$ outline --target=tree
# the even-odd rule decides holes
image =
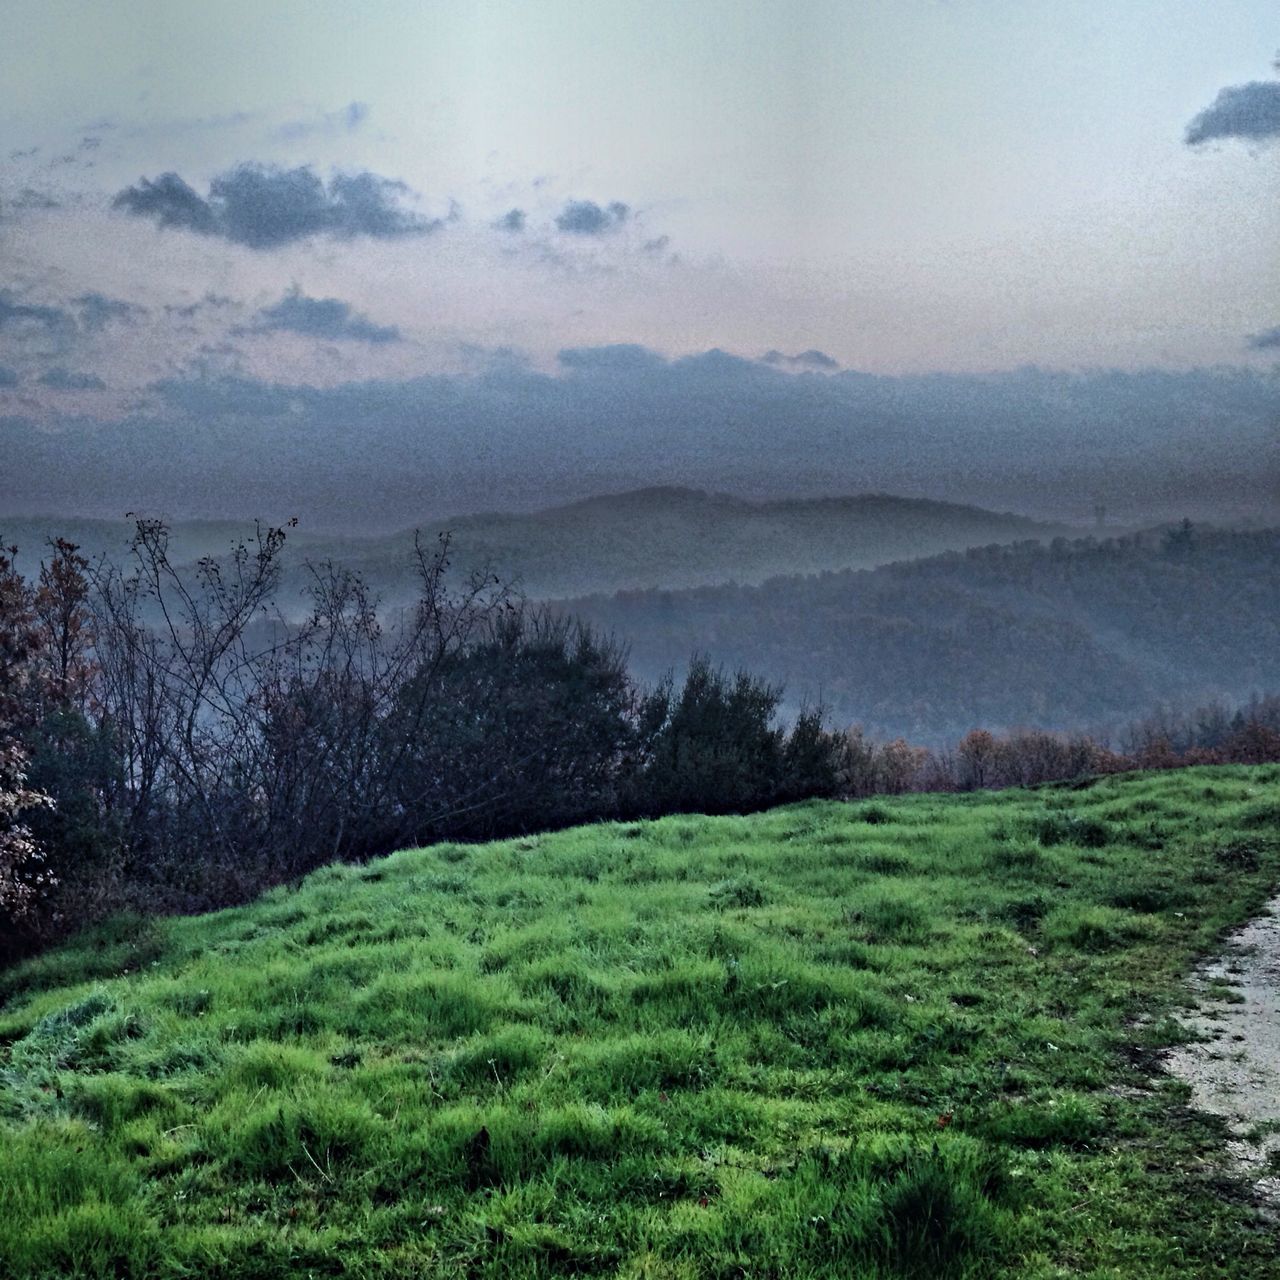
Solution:
[[[478,837],[548,828],[610,815],[616,810],[624,770],[634,749],[636,696],[621,649],[589,628],[526,606],[514,606],[490,616],[472,642],[441,665],[410,678],[384,728],[388,754],[396,757],[391,809],[404,824],[394,838],[415,842],[443,834]],[[432,709],[412,734],[406,733],[404,707],[418,706],[426,695]],[[429,680],[435,686],[427,693],[421,685]]]
[[[15,567],[16,547],[0,548],[0,922],[7,926],[0,938],[0,951],[6,950],[15,924],[27,917],[52,885],[52,878],[44,865],[44,854],[27,825],[30,815],[51,804],[49,797],[27,784],[27,755],[22,738],[36,717],[38,684],[35,665],[40,649],[40,636],[30,589]]]
[[[963,738],[956,749],[962,769],[961,786],[967,789],[979,789],[991,785],[996,780],[995,775],[998,758],[997,742],[988,730],[974,729]]]
[[[702,655],[694,655],[679,696],[667,698],[666,714],[654,738],[642,783],[643,805],[647,812],[743,812],[773,803],[782,784],[784,733],[772,724],[782,691],[740,670],[730,677]]]
[[[51,556],[41,564],[38,582],[31,604],[39,630],[38,641],[42,662],[46,701],[61,705],[84,705],[92,669],[88,654],[93,644],[92,617],[89,607],[90,585],[87,575],[90,565],[75,543],[57,537],[50,542]]]
[[[1229,738],[1223,748],[1227,759],[1237,763],[1256,764],[1280,760],[1280,732],[1254,719],[1250,719]]]
[[[837,795],[839,787],[840,740],[825,727],[823,709],[819,708],[803,708],[788,733],[782,755],[782,769],[776,800],[781,803],[821,796],[826,797]]]
[[[8,950],[13,940],[10,930],[30,914],[56,882],[44,865],[44,854],[24,820],[32,813],[51,804],[50,798],[26,785],[25,758],[20,748],[13,742],[0,744],[0,924],[8,924],[9,928],[0,933],[0,957]]]

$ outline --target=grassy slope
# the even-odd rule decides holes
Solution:
[[[359,867],[333,867],[244,909],[97,932],[0,979],[0,1276],[523,1276],[592,1273],[638,1277],[920,1275],[1273,1276],[1273,1245],[1239,1190],[1212,1174],[1213,1122],[1185,1111],[1181,1087],[1153,1072],[1153,1048],[1173,1038],[1181,975],[1227,926],[1255,913],[1280,877],[1280,768],[1263,766],[1105,779],[1088,788],[793,807],[747,818],[676,817],[645,825],[595,827],[481,847],[439,846]]]

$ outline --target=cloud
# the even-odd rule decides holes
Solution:
[[[101,333],[112,322],[132,324],[149,313],[145,307],[96,292],[84,293],[73,298],[65,305],[47,305],[19,301],[11,291],[0,290],[0,331],[7,331],[12,341],[42,342],[52,339],[59,354],[66,353],[79,337]],[[45,385],[57,386],[56,382]]]
[[[15,370],[5,366],[0,366],[0,389],[16,387],[20,381],[19,376]]]
[[[359,101],[353,101],[339,110],[320,113],[313,118],[285,122],[275,132],[277,137],[286,141],[295,141],[317,136],[328,137],[357,131],[366,121],[370,113],[369,104]]]
[[[349,304],[336,298],[313,298],[303,294],[296,286],[275,305],[258,312],[256,324],[244,332],[289,332],[320,339],[358,341],[374,344],[384,344],[402,341],[402,336],[398,327],[376,325],[364,315],[354,311]]]
[[[555,220],[556,227],[562,232],[575,235],[598,236],[618,229],[630,219],[632,211],[625,203],[614,201],[605,208],[590,200],[569,200]]]
[[[62,509],[102,516],[140,507],[194,516],[296,513],[333,529],[403,528],[467,511],[533,507],[644,486],[674,484],[759,496],[886,492],[1088,517],[1094,491],[1191,514],[1217,501],[1240,510],[1274,511],[1280,378],[1262,369],[1064,373],[1029,369],[1004,374],[885,376],[849,371],[808,378],[718,351],[674,359],[626,346],[577,349],[551,374],[508,355],[468,361],[467,372],[316,385],[270,383],[210,360],[149,387],[145,401],[121,420],[85,413],[86,396],[53,395],[40,420],[0,415],[0,510],[16,514]]]
[[[559,351],[557,358],[561,366],[567,369],[584,373],[633,373],[664,368],[667,362],[662,356],[638,344],[614,344],[603,346],[568,348]]]
[[[493,223],[494,228],[500,230],[512,233],[522,232],[526,228],[527,216],[525,211],[519,208],[512,208],[504,215]]]
[[[113,202],[113,207],[122,209],[135,216],[155,219],[160,227],[184,229],[206,234],[219,234],[217,221],[210,205],[176,173],[168,172],[153,180],[143,177],[139,183],[118,193]]]
[[[12,212],[46,211],[61,208],[61,202],[45,193],[30,187],[24,187],[17,195],[9,197],[1,212]]]
[[[1252,350],[1267,350],[1280,349],[1280,326],[1251,335],[1247,339],[1246,346]]]
[[[1280,139],[1280,81],[1263,82],[1257,81],[1222,89],[1212,104],[1193,119],[1186,129],[1185,142],[1192,146],[1216,139],[1235,138],[1257,142]]]
[[[193,318],[198,311],[208,309],[219,309],[236,305],[233,299],[227,296],[206,292],[200,300],[187,304],[166,304],[164,308],[165,313],[188,319]]]
[[[0,329],[39,327],[51,333],[63,333],[74,328],[74,320],[70,313],[61,308],[17,302],[10,291],[0,289]]]
[[[92,292],[75,297],[72,301],[79,310],[80,322],[87,332],[99,332],[114,320],[130,325],[148,313],[146,308],[123,300],[108,297],[98,292]]]
[[[761,362],[777,367],[799,369],[834,371],[840,368],[839,362],[825,353],[815,349],[808,349],[790,357],[774,348],[761,357]]]
[[[159,395],[168,407],[191,416],[194,420],[206,420],[216,416],[237,419],[264,420],[286,415],[299,393],[294,389],[233,374],[216,374],[211,376],[198,372],[196,376],[166,379],[151,385],[149,389]]]
[[[440,219],[429,220],[403,207],[402,200],[409,190],[405,184],[366,171],[335,175],[326,183],[308,166],[291,169],[246,163],[212,179],[207,200],[175,173],[166,173],[153,180],[146,178],[116,194],[114,206],[132,215],[152,219],[161,227],[183,229],[220,238],[258,250],[272,250],[319,234],[345,241],[360,236],[389,239],[426,233],[444,225]]]
[[[106,390],[106,384],[95,375],[71,370],[62,366],[56,366],[46,371],[38,380],[40,385],[56,391],[65,391]]]

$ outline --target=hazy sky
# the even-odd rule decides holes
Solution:
[[[826,353],[774,368],[892,373],[1044,367],[1272,367],[1280,350],[1280,22],[1274,0],[786,0],[424,2],[115,0],[111,3],[0,0],[0,420],[71,423],[149,412],[159,383],[225,377],[318,386],[473,370],[506,360],[554,371],[559,350],[632,342],[673,357],[718,347],[740,355]]]

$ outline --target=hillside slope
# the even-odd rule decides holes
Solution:
[[[1189,705],[1221,695],[1242,700],[1259,690],[1280,687],[1280,529],[1249,532],[1196,532],[1185,551],[1156,534],[1116,540],[989,547],[866,571],[782,578],[754,587],[724,586],[680,593],[646,592],[568,601],[563,607],[628,641],[634,670],[648,680],[684,665],[693,649],[786,685],[789,701],[821,698],[837,723],[860,722],[879,731],[937,743],[979,726],[1086,729],[1143,715],[1164,699]]]
[[[716,1276],[852,1276],[1272,1276],[1273,1240],[1238,1188],[1203,1177],[1218,1134],[1152,1072],[1193,957],[1258,908],[1280,875],[1280,768],[1118,776],[1084,787],[957,797],[916,796],[870,807],[816,803],[749,817],[595,827],[487,846],[441,846],[323,872],[240,910],[103,930],[0,977],[0,1274],[25,1277],[353,1277]]]
[[[671,486],[617,493],[532,513],[462,515],[430,521],[422,528],[432,546],[438,532],[451,532],[454,566],[462,572],[489,567],[505,578],[515,578],[531,596],[542,597],[654,587],[681,588],[728,581],[759,582],[778,574],[865,567],[983,544],[1055,536],[1061,529],[1016,515],[951,504],[874,494],[824,499],[757,502]],[[285,556],[294,595],[302,583],[296,567],[301,558],[330,559],[356,570],[392,604],[405,600],[414,588],[412,529],[377,537],[337,537],[302,529],[291,530]],[[65,536],[83,545],[88,554],[124,554],[133,529],[127,522],[27,517],[0,520],[0,538],[24,548],[24,560],[36,563],[48,536]],[[229,522],[178,522],[172,528],[172,555],[176,564],[224,551],[251,526]]]

